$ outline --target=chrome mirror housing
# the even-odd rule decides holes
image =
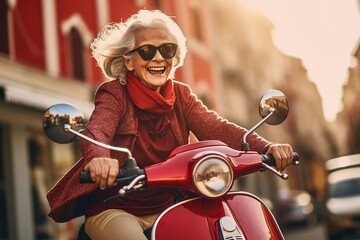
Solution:
[[[72,142],[76,135],[71,132],[66,130],[65,126],[70,126],[71,129],[78,132],[85,128],[85,119],[82,113],[73,106],[69,104],[62,103],[60,104],[56,104],[48,108],[44,115],[43,120],[43,128],[45,133],[48,138],[57,143],[63,144]]]
[[[268,118],[264,121],[271,125],[276,125],[280,124],[285,121],[288,115],[289,109],[288,101],[286,97],[281,91],[277,90],[269,90],[264,94],[260,100],[259,105],[259,112],[261,116],[263,119]]]

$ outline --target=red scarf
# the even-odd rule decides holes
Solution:
[[[148,88],[140,82],[136,76],[132,72],[128,72],[127,77],[127,90],[129,94],[130,98],[137,107],[145,111],[153,113],[162,114],[166,114],[173,110],[176,97],[174,93],[173,80],[167,80],[160,90],[160,93],[156,91],[152,90]]]

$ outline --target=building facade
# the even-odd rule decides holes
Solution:
[[[99,30],[108,22],[118,22],[126,19],[140,9],[159,9],[171,16],[175,16],[174,20],[179,24],[188,40],[188,54],[185,65],[176,73],[176,79],[190,84],[213,109],[217,106],[216,93],[215,71],[212,67],[210,28],[206,27],[209,17],[206,7],[206,0],[187,1],[171,0],[81,0],[77,1],[37,0],[0,0],[0,29],[1,33],[0,42],[0,208],[0,239],[73,239],[82,220],[81,218],[65,224],[55,224],[46,214],[49,209],[45,194],[80,156],[78,144],[62,145],[53,143],[46,139],[42,127],[42,118],[47,108],[55,103],[66,102],[76,106],[88,119],[93,109],[92,103],[94,92],[99,84],[106,80],[91,55],[89,46]]]
[[[66,102],[75,106],[88,118],[92,113],[94,92],[99,84],[106,80],[91,55],[89,46],[99,30],[109,22],[118,22],[126,19],[140,9],[159,9],[174,18],[187,38],[188,53],[183,67],[176,71],[176,80],[188,83],[208,107],[217,111],[226,118],[238,124],[249,128],[259,120],[257,109],[258,100],[263,92],[272,88],[282,90],[288,97],[291,109],[287,121],[279,127],[263,126],[256,131],[273,142],[289,142],[302,157],[301,167],[289,169],[290,180],[285,182],[270,174],[252,175],[238,182],[241,189],[276,200],[277,191],[280,187],[304,189],[316,192],[321,191],[323,183],[319,180],[323,163],[335,148],[322,113],[320,96],[314,84],[308,80],[307,73],[300,60],[284,55],[273,44],[271,35],[272,25],[259,11],[246,5],[245,1],[223,0],[19,0],[0,0],[0,193],[0,239],[71,239],[75,237],[81,218],[64,224],[55,224],[46,214],[49,209],[45,194],[56,182],[81,156],[77,142],[67,145],[52,143],[46,138],[42,128],[42,119],[47,107],[60,102]],[[355,81],[358,76],[355,68],[353,74]]]

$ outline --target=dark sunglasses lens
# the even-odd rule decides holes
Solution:
[[[166,44],[164,44],[159,47],[159,51],[162,56],[166,59],[169,59],[174,57],[176,53],[177,47],[177,45],[176,44],[168,43]]]
[[[138,49],[138,52],[142,59],[145,60],[149,60],[153,59],[156,53],[156,47],[149,45],[145,45]]]
[[[156,54],[156,52],[158,49],[163,58],[168,59],[172,58],[175,56],[177,49],[177,45],[172,43],[167,43],[157,47],[150,45],[145,45],[137,49],[137,50],[142,59],[147,61],[153,59]]]

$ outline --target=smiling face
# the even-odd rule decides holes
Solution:
[[[138,52],[133,52],[130,58],[125,58],[125,64],[128,71],[133,71],[139,80],[147,87],[155,91],[159,91],[161,86],[168,80],[168,77],[173,65],[174,58],[169,59],[165,59],[157,50],[155,56],[150,60],[143,60]],[[175,43],[174,39],[173,39],[169,33],[163,29],[155,28],[150,28],[141,30],[135,33],[135,45],[134,49],[147,44],[152,45],[157,47],[165,43]]]

